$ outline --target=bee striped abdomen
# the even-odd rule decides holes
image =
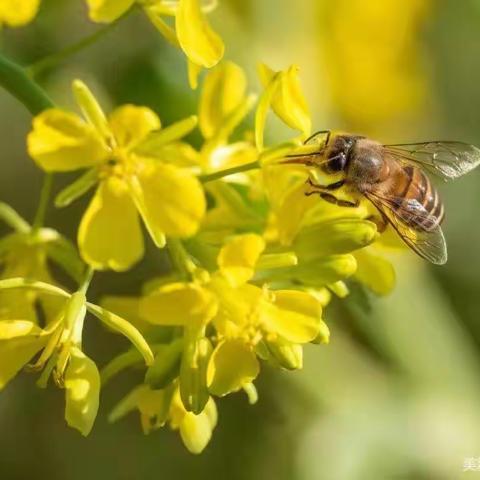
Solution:
[[[419,169],[409,166],[402,168],[403,177],[401,182],[397,182],[397,193],[399,200],[394,208],[396,212],[408,226],[415,230],[430,231],[435,228],[442,222],[444,215],[444,207],[436,189],[435,189],[426,175]]]

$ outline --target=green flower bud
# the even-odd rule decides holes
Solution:
[[[353,218],[347,218],[345,219],[338,219],[323,223],[323,222],[306,228],[301,231],[294,242],[294,248],[300,259],[305,260],[336,254],[344,254],[363,247],[373,242],[377,235],[377,229],[375,224],[369,221]]]
[[[356,258],[352,255],[331,255],[326,257],[310,261],[301,263],[297,266],[269,271],[269,282],[295,281],[306,286],[319,288],[349,277],[355,273],[357,266]]]
[[[301,369],[303,366],[303,350],[300,345],[280,340],[273,342],[267,342],[267,346],[273,358],[278,362],[279,366],[289,370]]]
[[[186,338],[180,369],[180,395],[184,406],[187,411],[199,414],[202,412],[209,398],[209,394],[206,377],[208,364],[212,351],[211,341],[202,336],[194,338]],[[190,336],[187,330],[186,337]]]
[[[317,336],[311,343],[316,344],[328,344],[330,340],[330,331],[326,323],[321,320],[320,323],[320,328],[319,332]]]
[[[171,343],[156,349],[156,354],[154,362],[151,367],[148,368],[145,378],[145,383],[154,389],[160,389],[164,388],[174,380],[178,375],[183,348],[183,339],[176,339]]]

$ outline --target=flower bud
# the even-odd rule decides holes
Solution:
[[[209,398],[209,394],[206,377],[208,364],[212,351],[212,347],[210,342],[207,338],[203,337],[186,339],[183,355],[181,360],[180,373],[180,395],[184,406],[187,411],[199,414],[204,408]]]
[[[303,365],[303,348],[299,345],[284,341],[278,340],[274,342],[267,342],[267,346],[272,356],[278,363],[282,367],[289,370],[301,369]]]
[[[300,258],[304,260],[322,257],[329,255],[348,253],[363,247],[373,242],[377,235],[376,225],[372,222],[354,218],[346,218],[317,224],[304,229],[298,235],[294,243],[294,248]]]
[[[154,389],[161,389],[166,387],[172,380],[178,376],[183,348],[183,339],[176,339],[171,343],[161,347],[156,350],[156,354],[154,362],[147,370],[144,382]]]

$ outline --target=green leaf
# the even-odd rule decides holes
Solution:
[[[141,334],[132,324],[115,314],[97,305],[91,303],[87,303],[87,310],[112,329],[119,332],[129,339],[142,355],[147,365],[152,365],[154,360],[153,354],[147,342]]]

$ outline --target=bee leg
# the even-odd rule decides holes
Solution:
[[[389,223],[388,220],[384,214],[382,212],[381,216],[371,216],[366,219],[376,224],[378,233],[383,233],[386,229]]]
[[[327,201],[338,206],[344,207],[355,208],[359,206],[360,202],[359,200],[353,202],[345,200],[338,199],[333,195],[329,193],[325,192],[319,192],[320,197],[326,201]]]
[[[315,183],[313,179],[309,177],[306,182],[310,187],[319,191],[324,190],[335,190],[341,187],[345,184],[345,180],[341,180],[327,185],[323,185]]]

